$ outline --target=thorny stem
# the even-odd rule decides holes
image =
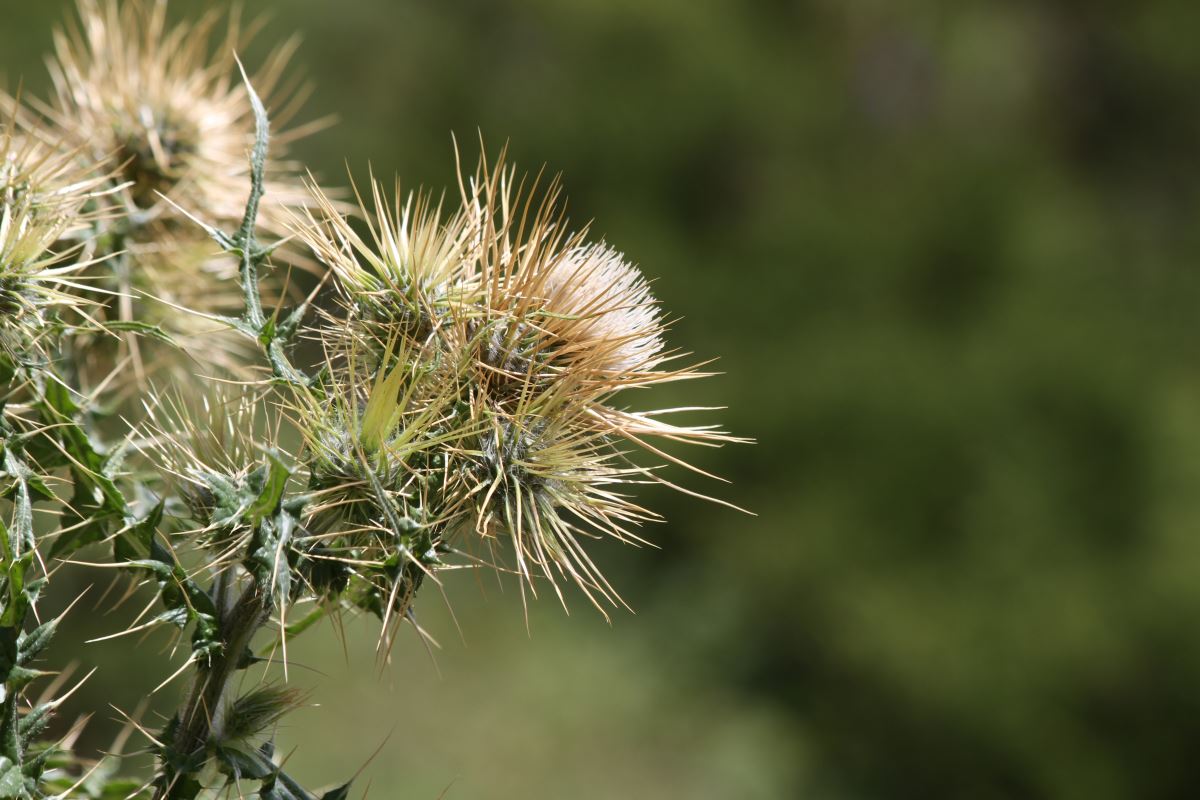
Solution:
[[[227,249],[238,254],[240,261],[239,267],[245,305],[243,326],[256,336],[270,363],[275,377],[286,382],[306,386],[312,381],[291,363],[284,348],[284,333],[273,320],[268,322],[263,310],[260,291],[259,270],[271,252],[271,247],[260,247],[255,233],[261,200],[266,191],[265,168],[269,143],[269,118],[261,100],[243,70],[242,74],[249,99],[255,115],[255,143],[251,153],[251,190],[240,227],[232,239],[225,236],[217,238]],[[296,313],[303,313],[303,306]]]
[[[225,695],[236,673],[243,665],[243,658],[255,633],[267,621],[269,610],[269,597],[254,581],[247,587],[232,608],[222,612],[221,625],[221,649],[207,664],[198,666],[194,683],[180,715],[176,736],[170,744],[176,753],[198,768],[203,765],[203,751],[210,740],[221,735],[224,724]],[[155,800],[166,800],[171,797],[174,784],[183,776],[166,771],[154,796]],[[192,757],[198,754],[201,758],[193,762]]]
[[[174,765],[164,764],[164,771],[154,796],[154,800],[167,800],[172,797],[175,785],[191,771],[202,769],[205,762],[205,749],[212,740],[221,736],[224,725],[226,694],[238,670],[245,666],[244,659],[254,635],[269,617],[271,591],[252,576],[249,583],[232,607],[228,606],[233,579],[223,574],[216,578],[213,592],[218,611],[221,648],[205,662],[198,662],[194,682],[180,714],[174,738],[169,744],[185,766],[177,771]],[[311,380],[292,365],[285,351],[285,338],[272,320],[268,321],[263,311],[258,272],[271,251],[259,245],[255,233],[261,199],[265,191],[265,168],[269,139],[269,122],[266,110],[243,70],[243,77],[256,122],[256,137],[250,160],[251,190],[240,227],[233,237],[216,233],[217,240],[228,250],[239,256],[245,311],[238,328],[255,335],[270,362],[276,379],[307,386]]]
[[[250,161],[251,171],[251,189],[241,225],[235,239],[236,245],[241,249],[241,276],[246,308],[246,320],[256,329],[261,331],[265,324],[259,291],[258,266],[263,254],[259,252],[255,232],[261,199],[265,192],[265,165],[269,143],[269,120],[263,104],[243,71],[244,81],[255,116],[256,135]]]

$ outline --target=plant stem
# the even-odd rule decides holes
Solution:
[[[226,692],[255,633],[267,619],[269,610],[269,598],[253,581],[246,589],[221,623],[222,649],[207,664],[198,666],[194,683],[189,696],[183,707],[174,741],[168,743],[175,753],[185,758],[202,751],[213,737],[221,735]],[[171,787],[180,776],[168,772],[156,792],[154,800],[165,800],[171,796]]]

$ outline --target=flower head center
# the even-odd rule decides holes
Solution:
[[[123,180],[131,183],[129,190],[133,199],[139,206],[146,207],[158,201],[158,193],[166,194],[186,176],[189,158],[197,152],[198,131],[195,126],[171,115],[156,115],[143,106],[140,123],[125,131],[117,131],[119,146],[118,160],[122,163],[121,176]]]

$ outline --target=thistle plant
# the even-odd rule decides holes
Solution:
[[[401,624],[415,624],[420,590],[459,568],[515,574],[527,599],[547,586],[565,606],[573,586],[604,615],[624,602],[589,554],[588,541],[606,536],[639,545],[644,524],[659,518],[628,494],[628,485],[669,482],[649,460],[688,466],[672,452],[678,442],[713,446],[737,440],[716,428],[672,424],[673,408],[637,412],[624,405],[634,390],[706,374],[665,345],[668,323],[640,272],[625,256],[564,216],[560,183],[524,176],[501,155],[460,174],[454,203],[371,180],[352,207],[311,180],[300,188],[290,167],[275,160],[267,110],[255,88],[281,85],[288,46],[254,80],[205,45],[217,15],[190,27],[166,25],[164,3],[79,1],[80,28],[58,36],[51,66],[56,95],[28,110],[13,100],[5,129],[0,236],[0,479],[9,520],[0,529],[7,582],[0,596],[0,677],[6,682],[0,728],[0,797],[344,798],[349,784],[314,795],[288,776],[274,755],[273,730],[304,696],[287,684],[287,643],[328,616],[366,612],[380,620],[380,655],[390,652]],[[65,695],[26,708],[23,697],[57,622],[35,623],[36,602],[60,562],[86,555],[157,589],[157,598],[128,629],[171,628],[190,654],[175,674],[189,681],[176,712],[160,726],[139,728],[158,770],[143,783],[120,775],[113,758],[88,766],[64,744],[38,740]],[[173,361],[169,375],[191,363],[191,380],[167,386],[144,363],[134,384],[122,378],[147,343],[164,352],[198,347],[221,358]],[[307,262],[322,274],[334,300],[315,311],[306,299],[287,305],[280,265]],[[34,526],[34,505],[58,512],[52,525]],[[231,22],[223,46],[243,42],[243,31]],[[248,670],[262,671],[255,689],[239,691]],[[207,369],[238,375],[238,381],[205,380]],[[123,430],[105,415],[114,406],[123,409]],[[216,288],[180,294],[181,285]],[[204,327],[177,322],[187,313]]]

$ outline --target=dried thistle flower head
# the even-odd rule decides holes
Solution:
[[[483,162],[471,179],[462,181],[463,206],[443,218],[426,205],[399,204],[372,181],[373,209],[363,208],[373,239],[367,242],[315,191],[321,213],[292,218],[296,233],[337,276],[346,314],[314,332],[331,355],[321,398],[365,397],[351,424],[319,425],[320,409],[297,419],[315,451],[329,451],[330,430],[345,430],[342,440],[373,456],[359,460],[358,487],[375,481],[404,500],[406,510],[466,552],[484,547],[483,560],[496,564],[495,543],[507,537],[518,572],[531,587],[537,577],[565,577],[580,586],[596,605],[620,600],[583,548],[583,540],[601,535],[640,543],[633,529],[658,517],[622,494],[621,485],[661,480],[656,469],[636,465],[625,454],[631,444],[678,462],[649,441],[655,437],[710,444],[737,440],[712,428],[674,426],[660,419],[673,409],[638,414],[614,406],[615,395],[627,388],[701,376],[695,368],[664,369],[678,355],[664,351],[662,317],[641,273],[609,245],[587,243],[585,233],[572,232],[560,211],[557,180],[542,194],[501,160],[492,168]],[[381,446],[392,435],[407,443],[402,449]]]
[[[128,409],[152,385],[192,385],[198,392],[209,375],[252,377],[256,346],[213,315],[236,313],[243,299],[237,281],[237,264],[207,241],[163,231],[157,238],[141,242],[129,242],[126,252],[109,257],[110,262],[87,271],[89,279],[83,297],[94,297],[102,290],[112,293],[101,296],[91,313],[101,326],[119,321],[148,335],[108,336],[104,330],[72,335],[70,352],[82,388],[87,390],[101,383],[106,384],[105,401]],[[263,294],[264,303],[278,303],[277,285],[268,285]],[[170,339],[157,338],[159,330]]]
[[[103,383],[112,372],[137,379],[112,382],[113,390],[130,394],[144,390],[155,372],[166,371],[173,380],[190,380],[195,373],[245,375],[249,353],[240,337],[205,319],[204,315],[236,313],[241,304],[235,259],[215,246],[195,220],[227,231],[240,222],[245,206],[249,172],[246,155],[254,143],[254,114],[234,53],[254,36],[257,26],[244,27],[237,13],[225,15],[215,8],[196,21],[168,24],[166,0],[77,0],[78,20],[55,33],[55,49],[49,65],[55,93],[42,110],[64,137],[94,162],[112,165],[126,212],[102,225],[96,243],[97,253],[116,257],[88,273],[93,283],[107,294],[91,297],[99,306],[94,314],[101,322],[142,323],[160,328],[177,342],[179,350],[125,332],[118,341],[84,337],[75,342],[85,384]],[[284,207],[309,202],[296,165],[278,159],[288,142],[314,129],[310,126],[275,133],[273,155],[266,165],[268,187],[260,225],[277,233]],[[276,105],[274,123],[285,126],[306,96],[283,78],[296,41],[277,47],[254,78],[256,89]],[[277,280],[263,283],[265,302],[275,304],[286,288]]]
[[[104,212],[84,207],[105,195],[108,178],[84,167],[73,157],[48,141],[46,133],[17,120],[23,115],[15,107],[7,118],[0,121],[0,349],[21,358],[37,347],[50,309],[81,306],[76,292],[81,273],[89,264],[76,258],[80,247],[69,244],[72,235],[89,230],[90,223]]]
[[[222,22],[222,14],[214,9],[196,22],[168,26],[166,0],[78,0],[79,22],[56,32],[50,70],[55,92],[47,113],[64,130],[74,135],[95,160],[116,162],[130,208],[149,218],[178,220],[177,212],[163,197],[215,225],[240,218],[245,202],[248,169],[245,155],[254,142],[254,120],[245,85],[240,81],[234,53],[246,44],[255,31],[244,29],[236,14]],[[260,94],[269,98],[278,93],[286,64],[295,47],[294,40],[277,49],[253,80]],[[273,160],[267,171],[278,176],[268,195],[273,205],[303,202],[304,191],[291,166]],[[274,100],[285,105],[275,115],[276,124],[285,125],[304,97],[283,95]],[[297,133],[275,136],[276,153]]]

